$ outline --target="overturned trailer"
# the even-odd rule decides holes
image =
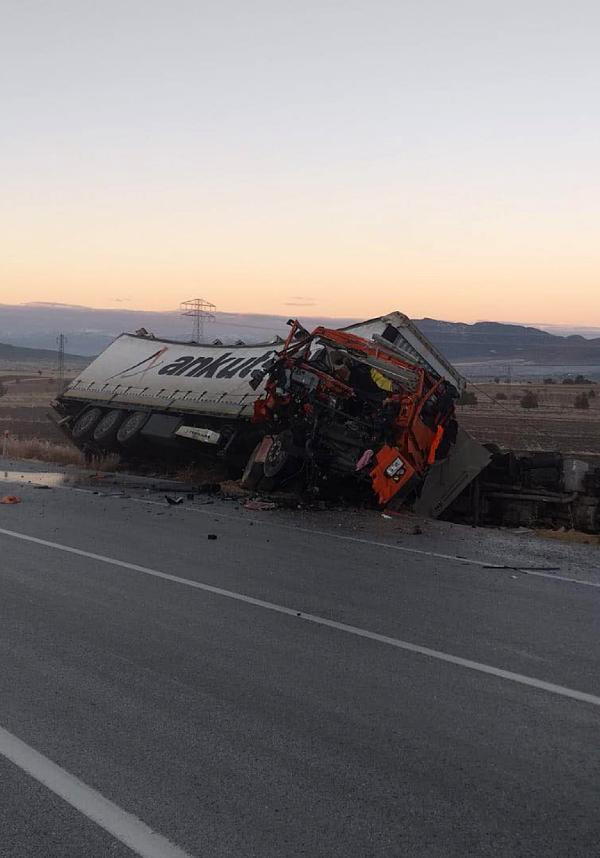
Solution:
[[[112,451],[131,457],[159,456],[170,450],[192,459],[209,450],[240,470],[246,465],[247,482],[274,488],[295,480],[314,494],[358,493],[382,506],[392,502],[412,503],[423,514],[439,515],[490,460],[490,453],[457,428],[453,403],[464,387],[464,379],[403,314],[396,312],[338,330],[319,328],[310,333],[293,321],[287,342],[226,346],[160,340],[148,335],[122,334],[72,382],[54,404],[60,427],[88,455]]]

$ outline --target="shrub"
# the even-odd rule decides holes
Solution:
[[[550,377],[543,379],[544,386],[545,385],[552,385],[556,383],[555,379]]]
[[[588,393],[588,398],[594,398],[596,397],[596,393],[594,389],[590,389]]]
[[[532,391],[527,391],[520,400],[520,404],[522,408],[527,409],[539,408],[539,403],[538,396]]]
[[[576,409],[585,410],[589,409],[589,400],[588,396],[584,391],[576,396],[574,402],[574,406]]]
[[[478,401],[476,396],[473,392],[469,391],[464,391],[458,400],[458,405],[476,405]]]

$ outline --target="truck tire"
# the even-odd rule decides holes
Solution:
[[[261,491],[273,491],[285,484],[287,484],[297,476],[301,470],[302,463],[293,442],[292,434],[288,429],[274,436],[273,440],[265,457],[263,467],[263,477],[259,485]]]
[[[76,419],[71,431],[72,438],[76,441],[82,441],[87,439],[93,432],[97,424],[102,417],[102,409],[94,407],[88,409]]]
[[[116,433],[116,439],[120,445],[127,446],[133,443],[150,416],[149,412],[138,411],[129,414],[120,425]]]
[[[125,417],[126,413],[120,409],[114,409],[105,413],[96,425],[92,434],[93,441],[99,445],[105,448],[112,446],[115,442],[118,430]]]
[[[285,431],[274,436],[270,447],[265,457],[263,466],[264,476],[268,478],[277,478],[285,475],[292,460],[289,450],[291,443],[291,433]]]

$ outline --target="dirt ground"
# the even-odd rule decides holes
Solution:
[[[494,443],[501,447],[520,451],[529,450],[559,451],[567,453],[600,455],[600,384],[575,385],[524,383],[502,384],[484,383],[470,388],[479,401],[474,405],[457,407],[459,423],[482,443]],[[531,391],[538,396],[539,408],[523,409],[519,403],[524,394]],[[589,397],[589,410],[580,410],[573,407],[577,394],[593,392],[597,395]],[[507,399],[495,399],[498,394],[504,395]]]

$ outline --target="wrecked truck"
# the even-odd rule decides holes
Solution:
[[[259,488],[273,489],[295,480],[315,495],[348,495],[372,497],[380,507],[414,501],[419,495],[430,466],[446,457],[456,441],[458,429],[454,407],[459,392],[453,384],[422,366],[407,361],[381,343],[366,341],[352,332],[319,327],[309,333],[296,321],[292,321],[289,335],[283,347],[265,369],[266,381],[264,394],[254,402],[252,422],[265,428],[265,435],[247,466],[243,481]]]
[[[252,485],[277,488],[294,483],[315,495],[357,494],[381,506],[391,503],[412,503],[422,514],[439,515],[489,461],[489,453],[456,426],[453,403],[464,387],[464,379],[403,314],[395,312],[338,330],[319,328],[310,333],[293,320],[287,340],[253,345],[200,344],[158,339],[147,332],[121,335],[69,384],[53,405],[57,424],[88,457],[114,451],[129,459],[163,458],[172,455],[191,461],[209,453],[225,461]]]

